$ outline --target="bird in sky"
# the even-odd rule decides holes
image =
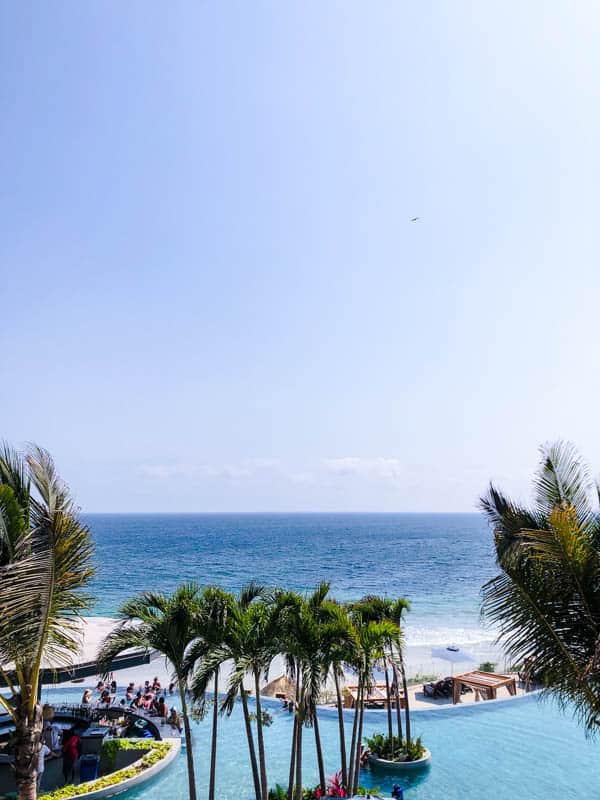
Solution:
[[[412,220],[409,220],[413,223],[415,223],[420,220],[420,217],[417,216],[410,219]]]

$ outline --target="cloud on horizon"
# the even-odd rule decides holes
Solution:
[[[247,480],[267,475],[298,485],[311,485],[318,481],[330,481],[336,477],[341,479],[352,478],[397,483],[407,479],[408,475],[406,466],[397,458],[381,456],[377,457],[367,457],[348,456],[336,458],[325,458],[315,465],[296,465],[286,468],[278,459],[250,458],[235,463],[215,464],[165,463],[146,463],[139,467],[139,474],[153,480],[166,481],[170,479],[182,478],[190,480],[212,479]]]
[[[323,468],[330,474],[342,476],[354,476],[372,479],[391,481],[399,481],[406,477],[406,469],[399,459],[391,457],[381,457],[367,458],[351,456],[339,458],[328,458],[323,461]]]

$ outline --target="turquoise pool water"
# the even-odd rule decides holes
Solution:
[[[600,742],[588,741],[575,722],[548,702],[539,702],[535,695],[514,701],[480,704],[476,706],[417,712],[412,716],[415,735],[421,734],[432,753],[432,765],[428,770],[409,782],[365,772],[360,780],[364,786],[379,786],[389,798],[393,782],[403,783],[406,800],[543,800],[550,798],[581,800],[600,796]],[[217,778],[218,797],[223,800],[250,800],[253,795],[247,748],[240,709],[236,708],[231,718],[220,720]],[[278,704],[268,704],[275,722],[266,731],[269,784],[287,783],[292,719]],[[147,786],[122,796],[126,800],[184,800],[187,796],[186,762],[183,752],[174,764]],[[200,798],[207,795],[210,724],[209,719],[194,725],[196,769]],[[338,769],[336,716],[325,710],[320,719],[327,773]],[[318,782],[312,731],[306,730],[304,738],[304,784],[309,785]],[[367,712],[365,716],[365,734],[384,729],[386,716],[380,712]],[[82,691],[78,689],[76,693],[59,690],[44,693],[44,700],[56,698],[78,700]]]

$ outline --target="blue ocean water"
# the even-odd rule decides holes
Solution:
[[[92,589],[97,599],[94,614],[111,616],[126,597],[148,588],[170,591],[182,580],[193,580],[203,584],[218,584],[235,591],[250,580],[302,590],[310,589],[323,580],[330,581],[333,594],[341,600],[352,600],[369,593],[408,597],[413,603],[408,625],[410,644],[426,644],[480,641],[483,636],[479,618],[479,597],[482,584],[495,574],[492,534],[480,514],[397,514],[393,513],[327,514],[97,514],[84,516],[96,540],[97,573]]]

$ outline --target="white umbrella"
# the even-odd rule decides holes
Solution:
[[[456,645],[447,645],[449,646],[432,648],[431,654],[432,658],[438,658],[449,662],[453,665],[459,663],[472,662],[476,662],[476,657],[472,654]]]

